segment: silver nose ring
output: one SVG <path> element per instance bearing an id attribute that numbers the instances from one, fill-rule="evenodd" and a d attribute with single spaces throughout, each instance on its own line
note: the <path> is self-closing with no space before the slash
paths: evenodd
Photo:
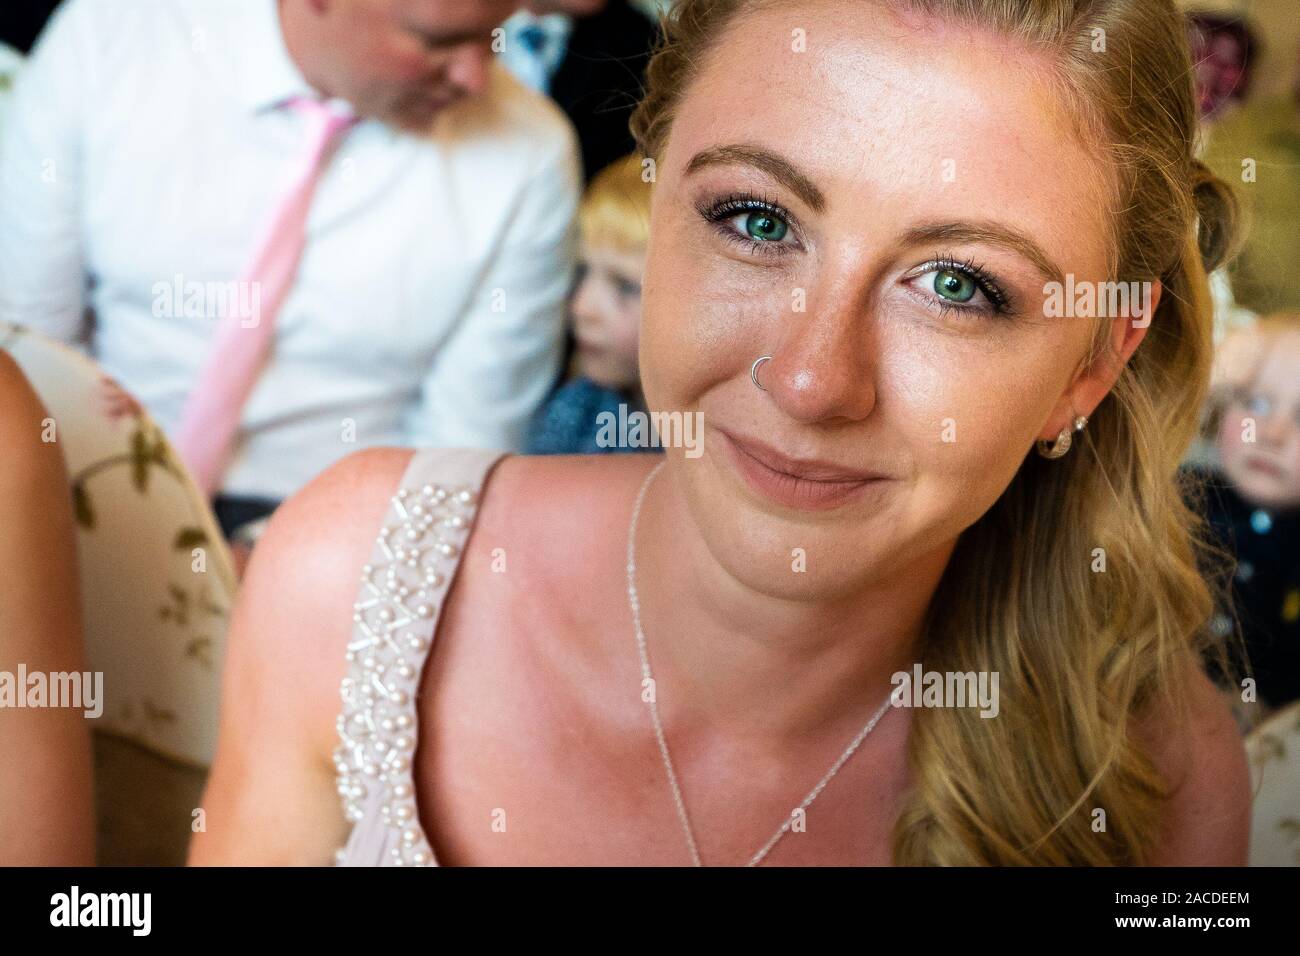
<path id="1" fill-rule="evenodd" d="M 751 367 L 751 379 L 756 387 L 762 390 L 766 391 L 765 387 L 758 381 L 757 372 L 759 366 L 765 362 L 771 361 L 772 355 L 758 357 Z"/>

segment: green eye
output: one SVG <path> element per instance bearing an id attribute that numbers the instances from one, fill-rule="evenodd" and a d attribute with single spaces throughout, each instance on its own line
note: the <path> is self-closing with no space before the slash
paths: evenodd
<path id="1" fill-rule="evenodd" d="M 935 273 L 934 291 L 944 298 L 954 302 L 965 303 L 971 300 L 978 289 L 976 282 L 970 277 L 960 272 L 949 270 L 942 270 Z"/>
<path id="2" fill-rule="evenodd" d="M 788 230 L 787 224 L 779 218 L 767 212 L 756 211 L 748 214 L 745 219 L 745 231 L 750 238 L 761 241 L 779 241 L 784 238 Z"/>

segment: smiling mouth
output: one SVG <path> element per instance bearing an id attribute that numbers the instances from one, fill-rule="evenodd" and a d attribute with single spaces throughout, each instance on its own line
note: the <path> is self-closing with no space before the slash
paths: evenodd
<path id="1" fill-rule="evenodd" d="M 719 428 L 730 458 L 749 487 L 763 496 L 786 506 L 804 510 L 820 510 L 838 507 L 888 483 L 887 476 L 850 469 L 830 462 L 791 458 L 762 443 L 739 437 Z"/>

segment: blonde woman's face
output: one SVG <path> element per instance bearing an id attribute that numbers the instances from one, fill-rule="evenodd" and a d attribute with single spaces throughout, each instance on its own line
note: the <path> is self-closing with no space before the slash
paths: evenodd
<path id="1" fill-rule="evenodd" d="M 683 99 L 656 174 L 640 349 L 643 384 L 651 409 L 703 413 L 705 450 L 700 458 L 669 455 L 709 549 L 728 570 L 756 588 L 797 597 L 843 595 L 948 545 L 996 501 L 1039 438 L 1052 439 L 1077 413 L 1090 414 L 1119 373 L 1078 374 L 1094 320 L 1045 316 L 1045 282 L 1069 272 L 1079 284 L 1106 280 L 1106 173 L 1078 142 L 1069 111 L 1042 78 L 1043 64 L 1003 39 L 937 21 L 902 22 L 867 4 L 791 3 L 734 22 Z M 1143 334 L 1120 318 L 1107 327 L 1124 358 Z M 765 392 L 751 383 L 751 363 L 770 354 L 756 372 Z M 801 548 L 809 573 L 791 573 Z"/>
<path id="2" fill-rule="evenodd" d="M 1264 507 L 1289 508 L 1300 506 L 1300 332 L 1279 334 L 1268 346 L 1249 385 L 1237 389 L 1221 420 L 1218 444 L 1223 469 L 1238 491 L 1247 501 Z"/>

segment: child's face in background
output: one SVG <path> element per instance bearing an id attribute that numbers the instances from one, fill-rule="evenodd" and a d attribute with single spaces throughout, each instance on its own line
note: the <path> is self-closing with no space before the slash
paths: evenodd
<path id="1" fill-rule="evenodd" d="M 1252 503 L 1264 507 L 1287 508 L 1300 506 L 1300 332 L 1286 332 L 1275 337 L 1265 351 L 1253 379 L 1238 389 L 1227 405 L 1219 428 L 1218 447 L 1224 471 L 1242 497 Z M 1247 434 L 1248 419 L 1255 420 L 1254 443 L 1242 440 Z"/>
<path id="2" fill-rule="evenodd" d="M 641 315 L 641 285 L 645 251 L 625 251 L 610 247 L 590 247 L 584 244 L 581 251 L 578 283 L 570 304 L 577 350 L 577 372 L 603 386 L 629 391 L 639 384 L 638 344 Z"/>

